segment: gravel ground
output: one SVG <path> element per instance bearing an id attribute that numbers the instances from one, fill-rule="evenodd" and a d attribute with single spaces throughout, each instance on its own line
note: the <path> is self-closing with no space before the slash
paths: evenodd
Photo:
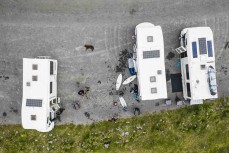
<path id="1" fill-rule="evenodd" d="M 156 25 L 161 25 L 163 30 L 165 47 L 166 69 L 171 74 L 180 72 L 176 65 L 177 60 L 176 56 L 170 59 L 166 58 L 168 54 L 175 53 L 174 49 L 179 46 L 178 36 L 181 30 L 186 27 L 199 26 L 210 26 L 214 33 L 218 84 L 219 97 L 225 96 L 229 96 L 229 84 L 227 72 L 227 67 L 229 63 L 229 48 L 224 48 L 229 39 L 229 0 L 137 0 L 133 1 L 129 0 L 100 0 L 94 1 L 86 0 L 82 1 L 72 0 L 65 1 L 53 0 L 48 1 L 44 0 L 39 1 L 35 0 L 0 0 L 0 78 L 0 121 L 2 124 L 11 123 L 13 124 L 21 122 L 22 76 L 22 57 L 32 58 L 41 55 L 46 55 L 58 60 L 59 64 L 58 73 L 58 94 L 61 98 L 62 105 L 65 109 L 58 124 L 70 123 L 81 124 L 110 119 L 115 113 L 122 117 L 132 117 L 134 107 L 139 107 L 142 113 L 149 113 L 169 109 L 177 109 L 174 100 L 176 96 L 182 97 L 182 93 L 172 93 L 171 84 L 170 80 L 167 81 L 168 93 L 168 97 L 173 100 L 172 106 L 165 106 L 163 100 L 136 102 L 130 99 L 129 86 L 121 87 L 124 92 L 124 97 L 129 107 L 127 112 L 123 111 L 121 106 L 118 102 L 118 106 L 113 106 L 113 101 L 118 101 L 118 97 L 114 92 L 115 82 L 119 73 L 123 74 L 126 79 L 129 75 L 126 64 L 122 59 L 126 54 L 125 49 L 131 53 L 134 40 L 130 39 L 134 33 L 134 29 L 137 24 L 145 21 L 150 22 Z M 77 92 L 85 86 L 90 86 L 90 91 L 88 94 L 88 99 L 80 97 Z M 84 44 L 90 44 L 95 47 L 94 51 L 85 51 Z M 91 119 L 87 119 L 84 115 L 84 112 L 89 112 Z M 81 107 L 74 109 L 73 105 L 77 101 Z"/>

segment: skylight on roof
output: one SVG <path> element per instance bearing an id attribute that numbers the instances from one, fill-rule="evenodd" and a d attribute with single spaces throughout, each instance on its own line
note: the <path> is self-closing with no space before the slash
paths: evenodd
<path id="1" fill-rule="evenodd" d="M 207 54 L 207 49 L 206 42 L 206 38 L 200 38 L 198 39 L 199 43 L 199 50 L 200 54 Z"/>
<path id="2" fill-rule="evenodd" d="M 156 76 L 151 76 L 150 78 L 150 82 L 156 82 Z"/>
<path id="3" fill-rule="evenodd" d="M 143 59 L 152 58 L 159 58 L 160 56 L 160 51 L 158 50 L 154 50 L 150 51 L 143 51 Z"/>
<path id="4" fill-rule="evenodd" d="M 147 42 L 153 42 L 153 36 L 147 36 Z"/>
<path id="5" fill-rule="evenodd" d="M 151 93 L 155 94 L 156 92 L 157 94 L 157 88 L 151 88 Z"/>
<path id="6" fill-rule="evenodd" d="M 33 107 L 42 107 L 42 100 L 40 99 L 26 99 L 26 106 Z"/>

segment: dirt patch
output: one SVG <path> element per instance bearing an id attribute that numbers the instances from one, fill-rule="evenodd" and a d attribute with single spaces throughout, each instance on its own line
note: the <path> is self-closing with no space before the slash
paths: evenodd
<path id="1" fill-rule="evenodd" d="M 119 53 L 119 61 L 118 59 L 119 62 L 117 66 L 116 67 L 116 73 L 119 72 L 124 72 L 125 70 L 128 66 L 127 62 L 128 60 L 127 61 L 128 55 L 129 54 L 127 50 L 126 49 L 122 51 Z"/>
<path id="2" fill-rule="evenodd" d="M 170 73 L 169 69 L 166 69 L 166 81 L 169 81 L 170 79 Z"/>
<path id="3" fill-rule="evenodd" d="M 3 117 L 6 117 L 7 115 L 7 113 L 5 112 L 3 112 Z"/>
<path id="4" fill-rule="evenodd" d="M 175 57 L 175 54 L 173 52 L 169 52 L 167 56 L 165 57 L 169 60 L 170 60 Z"/>

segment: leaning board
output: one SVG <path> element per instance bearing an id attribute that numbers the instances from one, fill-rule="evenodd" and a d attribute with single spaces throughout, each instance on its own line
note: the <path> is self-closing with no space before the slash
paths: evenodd
<path id="1" fill-rule="evenodd" d="M 127 107 L 127 105 L 123 97 L 119 97 L 120 102 L 123 108 Z"/>
<path id="2" fill-rule="evenodd" d="M 119 75 L 116 82 L 116 90 L 120 90 L 119 89 L 122 83 L 122 74 L 119 74 Z"/>
<path id="3" fill-rule="evenodd" d="M 136 75 L 135 75 L 133 76 L 132 76 L 126 79 L 122 84 L 124 85 L 128 84 L 133 81 L 136 77 Z"/>

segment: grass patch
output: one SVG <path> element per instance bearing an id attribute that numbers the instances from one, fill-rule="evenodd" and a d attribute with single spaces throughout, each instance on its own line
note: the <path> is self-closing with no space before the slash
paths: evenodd
<path id="1" fill-rule="evenodd" d="M 212 102 L 205 101 L 204 105 L 190 106 L 176 110 L 164 111 L 158 113 L 135 117 L 127 119 L 120 119 L 115 122 L 117 123 L 106 121 L 104 122 L 94 123 L 90 125 L 79 125 L 77 126 L 72 124 L 56 126 L 50 133 L 41 133 L 34 130 L 25 130 L 19 125 L 0 125 L 0 152 L 81 152 L 141 152 L 153 152 L 157 153 L 178 152 L 210 152 L 229 153 L 229 98 L 222 98 Z M 109 144 L 109 148 L 104 148 L 105 143 Z"/>

